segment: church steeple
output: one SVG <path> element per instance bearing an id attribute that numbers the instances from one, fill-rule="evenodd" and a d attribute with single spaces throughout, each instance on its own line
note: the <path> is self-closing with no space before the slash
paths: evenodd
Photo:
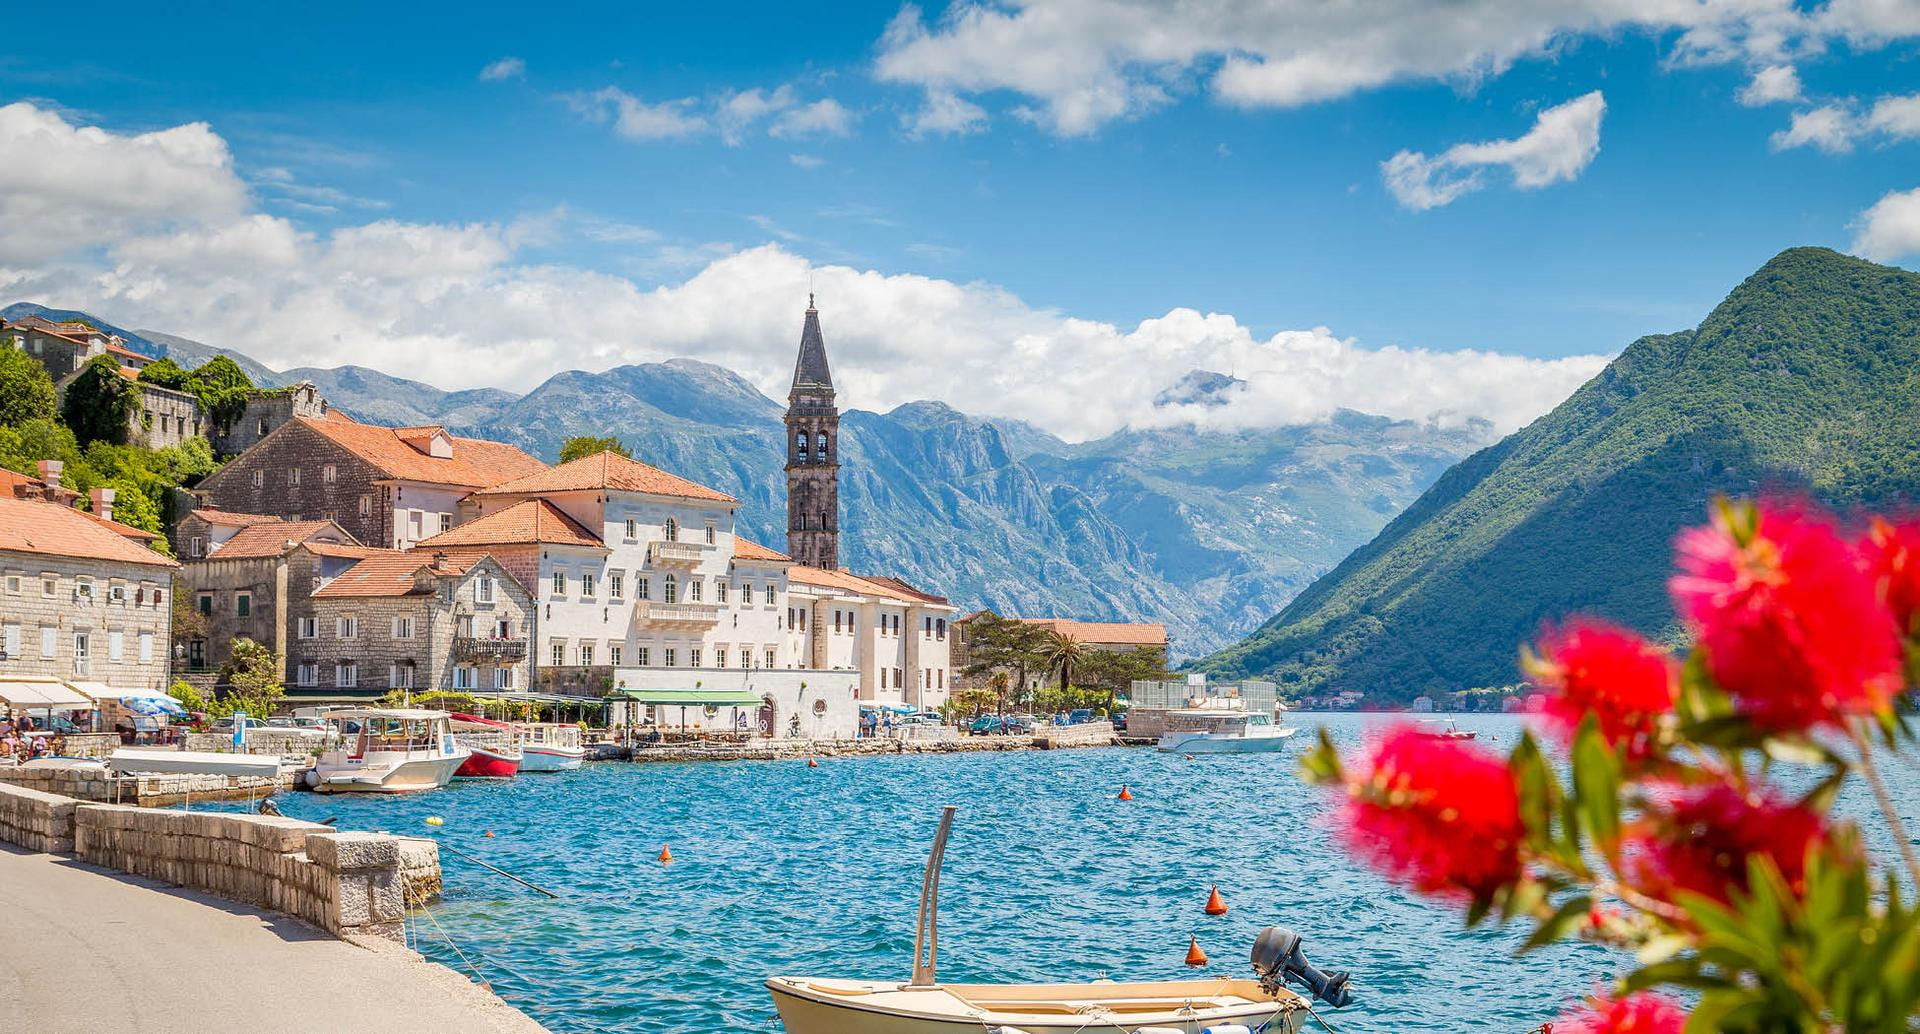
<path id="1" fill-rule="evenodd" d="M 838 411 L 818 312 L 811 294 L 805 316 L 786 417 L 788 502 L 788 554 L 798 563 L 831 570 L 838 568 Z"/>

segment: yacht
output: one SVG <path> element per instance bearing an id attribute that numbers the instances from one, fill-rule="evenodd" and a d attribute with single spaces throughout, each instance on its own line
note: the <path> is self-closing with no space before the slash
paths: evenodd
<path id="1" fill-rule="evenodd" d="M 578 725 L 562 723 L 522 723 L 520 727 L 523 735 L 520 746 L 522 754 L 521 772 L 548 772 L 571 771 L 580 768 L 586 752 L 581 743 L 581 731 Z"/>
<path id="2" fill-rule="evenodd" d="M 335 745 L 320 754 L 305 777 L 308 786 L 318 792 L 356 792 L 401 793 L 445 787 L 472 752 L 455 740 L 446 711 L 417 709 L 347 708 L 327 711 L 321 717 L 340 732 Z"/>
<path id="3" fill-rule="evenodd" d="M 1286 740 L 1298 731 L 1295 727 L 1278 725 L 1271 714 L 1232 708 L 1209 708 L 1172 711 L 1168 713 L 1166 731 L 1156 744 L 1159 751 L 1185 754 L 1271 752 L 1281 750 Z"/>

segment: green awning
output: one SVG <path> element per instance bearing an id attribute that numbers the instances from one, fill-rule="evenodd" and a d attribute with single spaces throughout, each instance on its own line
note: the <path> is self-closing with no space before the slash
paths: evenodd
<path id="1" fill-rule="evenodd" d="M 638 689 L 623 687 L 609 692 L 608 699 L 625 700 L 651 705 L 714 706 L 758 707 L 764 703 L 761 697 L 745 690 L 731 689 Z"/>

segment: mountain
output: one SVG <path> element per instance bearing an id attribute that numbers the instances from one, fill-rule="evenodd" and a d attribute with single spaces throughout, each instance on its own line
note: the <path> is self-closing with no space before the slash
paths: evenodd
<path id="1" fill-rule="evenodd" d="M 1554 411 L 1445 472 L 1413 505 L 1245 640 L 1200 662 L 1218 674 L 1274 674 L 1293 693 L 1359 692 L 1378 702 L 1515 681 L 1517 648 L 1550 621 L 1577 612 L 1601 615 L 1651 634 L 1674 635 L 1665 586 L 1675 532 L 1702 520 L 1714 495 L 1808 494 L 1840 507 L 1897 507 L 1920 497 L 1920 276 L 1816 248 L 1784 251 L 1735 289 L 1695 330 L 1640 339 Z"/>
<path id="2" fill-rule="evenodd" d="M 881 413 L 849 409 L 842 418 L 843 564 L 856 569 L 894 573 L 967 606 L 1028 615 L 1157 622 L 1168 625 L 1178 658 L 1217 650 L 1252 628 L 1381 527 L 1455 461 L 1492 439 L 1486 424 L 1440 426 L 1343 413 L 1322 424 L 1255 431 L 1129 430 L 1089 443 L 1070 443 L 1019 420 L 975 418 L 938 402 L 915 402 Z M 265 387 L 311 379 L 334 406 L 359 419 L 389 425 L 441 424 L 456 433 L 507 441 L 552 460 L 567 436 L 614 434 L 646 461 L 735 495 L 742 532 L 777 549 L 785 547 L 782 405 L 730 370 L 691 359 L 558 373 L 524 395 L 492 389 L 452 392 L 364 367 L 271 369 L 240 353 L 153 330 L 138 332 L 186 366 L 226 354 Z M 1230 376 L 1196 371 L 1168 388 L 1163 405 L 1189 404 L 1237 386 Z"/>

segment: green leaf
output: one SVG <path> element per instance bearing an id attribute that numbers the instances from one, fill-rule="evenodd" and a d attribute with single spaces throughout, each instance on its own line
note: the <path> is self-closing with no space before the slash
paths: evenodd
<path id="1" fill-rule="evenodd" d="M 1344 772 L 1340 755 L 1324 725 L 1318 732 L 1318 742 L 1314 747 L 1303 753 L 1299 765 L 1300 777 L 1312 785 L 1336 785 L 1344 781 Z"/>
<path id="2" fill-rule="evenodd" d="M 1590 715 L 1582 723 L 1575 739 L 1573 755 L 1573 781 L 1581 817 L 1596 846 L 1611 860 L 1617 847 L 1620 828 L 1620 763 L 1600 733 L 1596 719 Z"/>
<path id="3" fill-rule="evenodd" d="M 1565 900 L 1547 919 L 1542 921 L 1515 954 L 1524 955 L 1561 939 L 1584 922 L 1592 906 L 1592 899 L 1585 895 L 1579 895 Z"/>

